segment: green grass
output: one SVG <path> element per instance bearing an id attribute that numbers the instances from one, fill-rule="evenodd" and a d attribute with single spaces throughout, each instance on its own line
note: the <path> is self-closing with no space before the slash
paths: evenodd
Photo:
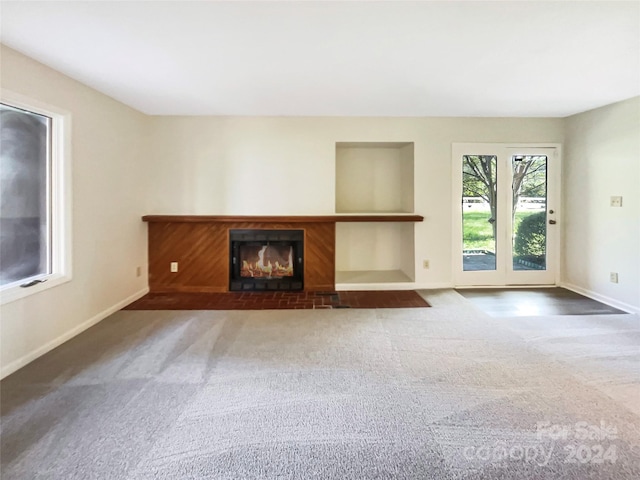
<path id="1" fill-rule="evenodd" d="M 464 249 L 484 249 L 495 252 L 495 245 L 493 237 L 493 231 L 492 226 L 488 221 L 490 217 L 490 212 L 464 211 L 463 215 Z M 527 211 L 525 212 L 516 212 L 516 222 L 515 229 L 517 232 L 517 228 L 522 219 L 536 211 Z"/>

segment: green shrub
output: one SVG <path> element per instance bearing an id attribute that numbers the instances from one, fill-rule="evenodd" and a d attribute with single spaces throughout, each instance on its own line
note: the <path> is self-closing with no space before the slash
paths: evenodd
<path id="1" fill-rule="evenodd" d="M 546 249 L 546 211 L 535 213 L 523 218 L 517 230 L 514 246 L 515 254 L 522 257 L 544 257 Z"/>

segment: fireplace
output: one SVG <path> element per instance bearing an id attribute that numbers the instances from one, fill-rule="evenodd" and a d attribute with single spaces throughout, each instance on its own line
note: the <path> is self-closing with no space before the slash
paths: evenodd
<path id="1" fill-rule="evenodd" d="M 230 270 L 229 291 L 269 291 L 278 290 L 282 291 L 303 290 L 304 286 L 303 278 L 304 268 L 303 256 L 304 252 L 304 230 L 299 230 L 230 229 L 229 233 L 230 243 Z"/>

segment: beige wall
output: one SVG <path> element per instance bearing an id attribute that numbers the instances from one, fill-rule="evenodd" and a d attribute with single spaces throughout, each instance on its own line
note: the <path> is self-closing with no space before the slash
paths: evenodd
<path id="1" fill-rule="evenodd" d="M 73 280 L 64 284 L 2 306 L 0 324 L 1 342 L 0 362 L 3 376 L 7 374 L 101 319 L 146 288 L 146 228 L 139 219 L 148 209 L 145 201 L 149 178 L 145 163 L 146 155 L 147 117 L 140 113 L 2 45 L 1 59 L 2 65 L 0 83 L 1 87 L 71 112 L 72 117 L 73 233 Z M 136 277 L 136 266 L 143 266 L 143 276 Z"/>
<path id="2" fill-rule="evenodd" d="M 566 134 L 564 170 L 564 199 L 565 209 L 563 282 L 591 296 L 640 312 L 640 96 L 632 99 L 566 118 Z M 623 196 L 623 208 L 610 207 L 610 196 Z M 619 273 L 619 284 L 609 282 L 610 272 Z"/>

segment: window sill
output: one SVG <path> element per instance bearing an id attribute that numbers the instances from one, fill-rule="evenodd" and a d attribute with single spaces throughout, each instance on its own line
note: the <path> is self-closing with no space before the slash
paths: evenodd
<path id="1" fill-rule="evenodd" d="M 27 297 L 69 282 L 71 279 L 71 275 L 55 274 L 39 278 L 47 280 L 30 287 L 23 288 L 18 285 L 12 285 L 0 290 L 0 305 L 4 305 Z"/>

